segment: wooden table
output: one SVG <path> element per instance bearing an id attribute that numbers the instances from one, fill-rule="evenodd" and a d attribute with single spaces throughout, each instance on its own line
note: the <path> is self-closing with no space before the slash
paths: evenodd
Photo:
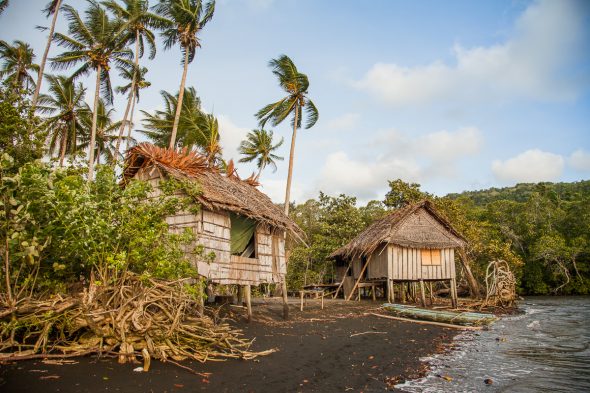
<path id="1" fill-rule="evenodd" d="M 303 311 L 304 304 L 304 300 L 306 295 L 315 295 L 315 298 L 321 298 L 321 309 L 325 308 L 324 307 L 324 297 L 325 295 L 323 290 L 316 290 L 314 289 L 310 290 L 304 289 L 299 291 L 300 295 L 300 311 Z"/>
<path id="2" fill-rule="evenodd" d="M 376 301 L 376 296 L 375 289 L 376 291 L 376 286 L 382 284 L 378 282 L 365 282 L 363 283 L 359 283 L 357 286 L 358 293 L 358 297 L 357 300 L 360 301 L 360 288 L 364 288 L 369 287 L 371 288 L 372 298 L 373 301 Z"/>

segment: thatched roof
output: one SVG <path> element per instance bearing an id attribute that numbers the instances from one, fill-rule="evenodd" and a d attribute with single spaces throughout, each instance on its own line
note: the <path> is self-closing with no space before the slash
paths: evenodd
<path id="1" fill-rule="evenodd" d="M 368 256 L 378 249 L 381 244 L 388 243 L 404 247 L 417 248 L 455 248 L 464 246 L 466 241 L 435 209 L 432 203 L 428 201 L 423 201 L 399 209 L 372 224 L 346 245 L 333 252 L 330 257 L 338 257 L 348 259 L 356 258 L 362 256 Z"/>
<path id="2" fill-rule="evenodd" d="M 177 151 L 161 148 L 148 143 L 141 143 L 128 151 L 126 157 L 122 183 L 126 184 L 136 175 L 139 170 L 154 167 L 162 173 L 180 180 L 187 180 L 196 181 L 200 186 L 203 192 L 195 198 L 205 209 L 213 211 L 225 210 L 245 216 L 267 225 L 289 231 L 299 238 L 303 237 L 303 232 L 279 207 L 274 204 L 268 196 L 256 189 L 257 182 L 253 177 L 242 181 L 231 167 L 228 175 L 220 172 L 218 168 L 209 165 L 205 156 L 193 151 Z"/>

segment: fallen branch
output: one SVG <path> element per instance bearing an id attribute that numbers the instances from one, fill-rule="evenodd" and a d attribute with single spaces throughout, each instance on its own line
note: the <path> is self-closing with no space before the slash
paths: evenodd
<path id="1" fill-rule="evenodd" d="M 387 332 L 368 331 L 367 331 L 366 332 L 351 334 L 350 337 L 359 336 L 359 335 L 372 334 L 387 334 Z"/>
<path id="2" fill-rule="evenodd" d="M 429 321 L 425 321 L 412 319 L 385 315 L 374 313 L 367 313 L 367 315 L 372 315 L 377 317 L 395 320 L 420 324 L 424 324 L 440 326 L 457 329 L 464 330 L 480 330 L 483 328 L 480 326 L 462 326 L 451 324 L 439 322 Z"/>

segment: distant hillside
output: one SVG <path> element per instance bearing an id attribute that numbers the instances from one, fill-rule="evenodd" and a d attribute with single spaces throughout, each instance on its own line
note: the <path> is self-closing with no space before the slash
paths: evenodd
<path id="1" fill-rule="evenodd" d="M 521 183 L 511 187 L 499 188 L 492 188 L 484 190 L 474 191 L 467 191 L 460 193 L 454 193 L 446 195 L 450 198 L 455 199 L 462 197 L 472 200 L 476 205 L 483 206 L 489 203 L 499 200 L 509 200 L 519 202 L 525 202 L 533 192 L 545 191 L 554 192 L 563 200 L 568 200 L 577 199 L 575 195 L 590 195 L 590 180 L 583 180 L 583 181 L 567 183 L 566 182 L 558 183 L 542 182 L 544 183 Z"/>

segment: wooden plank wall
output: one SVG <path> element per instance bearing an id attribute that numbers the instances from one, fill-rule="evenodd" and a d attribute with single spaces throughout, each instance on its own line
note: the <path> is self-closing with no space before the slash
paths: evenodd
<path id="1" fill-rule="evenodd" d="M 441 249 L 441 266 L 422 266 L 420 249 L 400 247 L 399 246 L 389 245 L 389 254 L 391 278 L 395 280 L 442 280 L 455 278 L 454 250 L 449 248 Z"/>
<path id="2" fill-rule="evenodd" d="M 256 285 L 263 283 L 281 282 L 286 272 L 285 243 L 283 231 L 277 231 L 273 234 L 270 228 L 260 225 L 256 229 L 256 252 L 257 258 L 246 258 L 230 255 L 230 228 L 231 224 L 229 213 L 224 211 L 216 212 L 202 209 L 197 215 L 184 211 L 166 218 L 171 232 L 180 233 L 189 227 L 198 238 L 184 248 L 188 255 L 199 244 L 204 246 L 206 255 L 211 252 L 215 253 L 215 260 L 210 263 L 206 263 L 199 257 L 192 255 L 189 258 L 200 274 L 213 282 L 221 284 L 244 284 Z M 140 170 L 136 176 L 140 179 L 147 181 L 152 185 L 153 189 L 149 197 L 154 198 L 162 194 L 159 188 L 160 176 L 159 171 L 149 169 Z M 182 191 L 176 194 L 181 195 Z"/>
<path id="3" fill-rule="evenodd" d="M 367 268 L 367 278 L 372 279 L 388 278 L 388 272 L 389 254 L 387 249 L 387 245 L 383 245 L 374 252 Z"/>

